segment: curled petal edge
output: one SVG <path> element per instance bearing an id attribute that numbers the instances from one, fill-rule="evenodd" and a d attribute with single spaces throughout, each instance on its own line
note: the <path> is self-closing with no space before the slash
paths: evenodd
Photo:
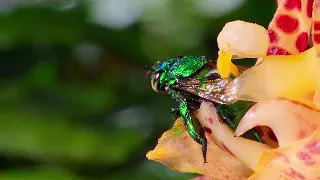
<path id="1" fill-rule="evenodd" d="M 320 111 L 318 111 L 302 104 L 295 102 L 282 98 L 277 99 L 255 104 L 248 112 L 247 112 L 240 122 L 235 132 L 236 137 L 241 135 L 250 129 L 257 126 L 267 126 L 271 128 L 276 136 L 278 140 L 280 146 L 284 146 L 304 138 L 312 134 L 317 126 L 320 126 Z"/>

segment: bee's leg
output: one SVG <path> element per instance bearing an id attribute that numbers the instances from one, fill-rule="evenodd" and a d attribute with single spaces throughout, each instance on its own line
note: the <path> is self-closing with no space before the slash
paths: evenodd
<path id="1" fill-rule="evenodd" d="M 204 128 L 201 128 L 200 136 L 203 140 L 202 148 L 202 152 L 204 161 L 204 163 L 207 163 L 207 158 L 206 160 L 207 154 L 207 140 L 205 136 L 205 132 Z"/>
<path id="2" fill-rule="evenodd" d="M 180 117 L 180 112 L 179 108 L 171 108 L 171 109 L 170 113 L 173 118 L 176 119 L 179 117 Z"/>
<path id="3" fill-rule="evenodd" d="M 200 133 L 198 133 L 193 123 L 192 118 L 190 114 L 190 110 L 189 109 L 186 101 L 184 100 L 180 102 L 180 108 L 179 106 L 181 119 L 182 119 L 187 131 L 193 140 L 194 140 L 201 145 L 202 145 L 202 151 L 205 164 L 206 162 L 207 143 L 207 142 L 203 128 L 201 128 Z"/>

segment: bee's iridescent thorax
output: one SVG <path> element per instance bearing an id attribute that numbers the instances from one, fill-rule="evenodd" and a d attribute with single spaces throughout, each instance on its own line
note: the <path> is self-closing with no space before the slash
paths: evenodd
<path id="1" fill-rule="evenodd" d="M 153 67 L 153 71 L 151 75 L 151 84 L 153 89 L 157 92 L 166 92 L 170 94 L 173 93 L 171 90 L 172 85 L 177 81 L 181 79 L 184 79 L 189 78 L 197 73 L 197 72 L 208 64 L 208 59 L 203 56 L 180 56 L 176 57 L 170 57 L 162 61 L 157 62 Z"/>

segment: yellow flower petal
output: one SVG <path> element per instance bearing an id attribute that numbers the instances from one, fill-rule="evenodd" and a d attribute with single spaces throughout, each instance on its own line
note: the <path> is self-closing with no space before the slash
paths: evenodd
<path id="1" fill-rule="evenodd" d="M 314 108 L 317 108 L 313 98 L 317 89 L 317 83 L 320 82 L 320 69 L 317 65 L 317 59 L 315 56 L 315 49 L 313 47 L 307 51 L 296 55 L 282 56 L 267 56 L 263 58 L 263 63 L 249 69 L 239 76 L 236 81 L 236 85 L 238 90 L 238 98 L 242 100 L 246 100 L 260 102 L 260 101 L 269 100 L 273 98 L 282 97 L 290 99 L 305 104 Z"/>
<path id="2" fill-rule="evenodd" d="M 186 131 L 180 119 L 178 119 L 175 123 L 172 129 L 164 133 L 158 141 L 158 143 L 154 150 L 147 153 L 147 157 L 148 159 L 157 161 L 167 166 L 171 169 L 182 172 L 189 172 L 202 174 L 209 178 L 220 180 L 236 180 L 247 179 L 253 172 L 245 166 L 233 156 L 227 152 L 218 147 L 211 138 L 212 137 L 207 136 L 208 140 L 207 163 L 204 164 L 201 150 L 201 146 L 192 140 Z"/>
<path id="3" fill-rule="evenodd" d="M 307 138 L 289 145 L 288 146 L 265 152 L 261 157 L 259 164 L 256 170 L 256 174 L 251 177 L 250 180 L 267 180 L 294 179 L 313 180 L 320 179 L 320 129 L 318 128 L 312 135 Z"/>
<path id="4" fill-rule="evenodd" d="M 177 119 L 172 128 L 164 133 L 158 141 L 158 144 L 155 149 L 147 153 L 147 158 L 150 160 L 154 160 L 166 165 L 171 169 L 182 172 L 189 172 L 203 174 L 203 160 L 201 156 L 200 158 L 201 152 L 201 147 L 190 138 L 183 125 L 180 119 Z M 193 154 L 199 154 L 200 155 L 195 156 Z"/>

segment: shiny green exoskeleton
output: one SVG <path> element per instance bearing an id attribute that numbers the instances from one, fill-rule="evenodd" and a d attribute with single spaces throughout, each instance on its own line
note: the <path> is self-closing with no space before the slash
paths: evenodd
<path id="1" fill-rule="evenodd" d="M 194 141 L 202 145 L 202 150 L 205 163 L 206 161 L 207 141 L 205 137 L 204 131 L 197 119 L 193 116 L 193 112 L 199 108 L 202 100 L 211 101 L 216 109 L 220 119 L 233 129 L 235 129 L 242 117 L 254 103 L 242 101 L 237 101 L 232 98 L 232 94 L 228 92 L 231 79 L 221 79 L 215 68 L 215 63 L 203 56 L 179 56 L 177 57 L 171 57 L 155 63 L 150 72 L 152 88 L 157 92 L 162 92 L 168 94 L 174 99 L 179 102 L 179 108 L 171 110 L 173 113 L 179 115 L 183 121 L 187 131 Z M 251 135 L 255 136 L 258 140 L 258 134 L 254 132 Z"/>

